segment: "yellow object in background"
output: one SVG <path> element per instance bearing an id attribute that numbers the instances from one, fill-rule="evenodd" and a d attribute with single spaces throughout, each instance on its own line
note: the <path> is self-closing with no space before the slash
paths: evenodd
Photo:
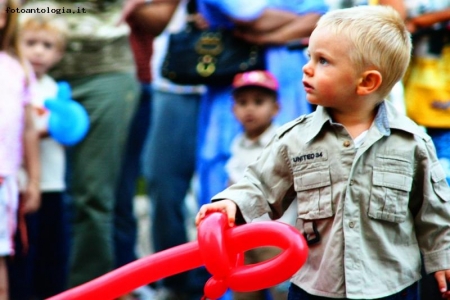
<path id="1" fill-rule="evenodd" d="M 412 61 L 405 85 L 405 98 L 407 111 L 407 115 L 420 125 L 433 128 L 450 128 L 450 46 L 445 46 L 441 56 L 437 58 L 428 57 L 424 58 L 417 57 Z"/>

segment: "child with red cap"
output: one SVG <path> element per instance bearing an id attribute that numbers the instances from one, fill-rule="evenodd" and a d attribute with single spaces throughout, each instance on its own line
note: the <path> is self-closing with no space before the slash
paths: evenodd
<path id="1" fill-rule="evenodd" d="M 276 127 L 272 121 L 279 111 L 278 94 L 278 83 L 274 76 L 267 71 L 259 70 L 236 74 L 233 83 L 233 112 L 236 118 L 242 126 L 243 132 L 236 137 L 231 146 L 231 157 L 227 163 L 226 168 L 231 185 L 242 178 L 245 169 L 247 165 L 255 160 L 261 151 L 270 140 L 275 133 Z"/>

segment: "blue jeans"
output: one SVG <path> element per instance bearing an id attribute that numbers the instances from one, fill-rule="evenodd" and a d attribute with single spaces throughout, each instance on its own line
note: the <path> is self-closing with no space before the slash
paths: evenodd
<path id="1" fill-rule="evenodd" d="M 163 92 L 155 90 L 153 94 L 151 124 L 143 154 L 143 169 L 151 205 L 152 239 L 154 251 L 157 252 L 183 244 L 188 242 L 186 227 L 186 212 L 184 200 L 191 183 L 196 163 L 196 148 L 197 122 L 201 95 L 193 94 L 178 94 Z M 200 293 L 206 280 L 201 274 L 190 276 L 196 270 L 165 278 L 161 282 L 164 287 L 176 292 L 189 293 L 194 289 L 200 288 Z"/>
<path id="2" fill-rule="evenodd" d="M 136 183 L 140 175 L 142 175 L 141 168 L 141 155 L 146 137 L 149 129 L 151 108 L 151 84 L 141 84 L 141 93 L 137 108 L 130 125 L 128 136 L 116 191 L 116 199 L 114 217 L 114 237 L 115 265 L 116 269 L 137 259 L 136 251 L 135 251 L 137 240 L 137 222 L 134 213 L 133 202 L 136 192 Z"/>
<path id="3" fill-rule="evenodd" d="M 419 300 L 418 282 L 393 295 L 376 299 L 379 300 Z M 293 284 L 290 285 L 288 296 L 288 300 L 321 300 L 332 299 L 328 298 L 319 296 L 315 296 L 308 294 L 297 286 Z M 339 300 L 345 300 L 348 298 L 343 298 Z"/>

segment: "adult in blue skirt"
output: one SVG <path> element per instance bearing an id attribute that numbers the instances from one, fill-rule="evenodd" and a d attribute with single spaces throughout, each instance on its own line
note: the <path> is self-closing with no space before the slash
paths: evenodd
<path id="1" fill-rule="evenodd" d="M 328 10 L 328 6 L 321 0 L 268 0 L 248 1 L 244 4 L 237 0 L 197 0 L 198 10 L 211 28 L 220 27 L 235 28 L 238 36 L 256 44 L 267 45 L 266 58 L 266 67 L 277 79 L 280 86 L 279 95 L 281 110 L 274 122 L 281 124 L 290 121 L 303 114 L 309 113 L 314 109 L 307 103 L 302 83 L 302 67 L 307 61 L 307 57 L 303 50 L 292 50 L 288 46 L 291 42 L 308 38 L 313 29 L 318 18 Z M 211 197 L 226 187 L 227 183 L 227 176 L 224 167 L 230 155 L 230 145 L 232 140 L 241 129 L 231 110 L 232 101 L 230 85 L 220 86 L 209 86 L 201 104 L 198 140 L 198 158 L 197 171 L 199 178 L 199 205 L 210 202 Z"/>

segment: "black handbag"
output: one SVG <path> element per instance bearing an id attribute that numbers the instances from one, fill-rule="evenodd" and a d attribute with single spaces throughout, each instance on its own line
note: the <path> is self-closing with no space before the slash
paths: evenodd
<path id="1" fill-rule="evenodd" d="M 249 43 L 234 36 L 232 31 L 227 29 L 205 30 L 199 30 L 192 24 L 188 23 L 184 30 L 177 33 L 173 33 L 169 35 L 168 49 L 162 65 L 161 72 L 163 77 L 177 84 L 184 85 L 196 85 L 200 84 L 209 85 L 226 85 L 231 84 L 234 76 L 238 73 L 254 70 L 265 69 L 265 52 L 263 47 Z"/>

